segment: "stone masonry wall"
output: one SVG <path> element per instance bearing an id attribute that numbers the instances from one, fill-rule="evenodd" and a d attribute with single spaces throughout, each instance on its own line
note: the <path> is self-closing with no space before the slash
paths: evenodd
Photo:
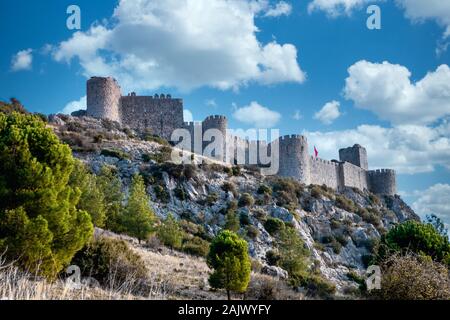
<path id="1" fill-rule="evenodd" d="M 120 122 L 120 117 L 119 110 L 121 95 L 121 90 L 116 80 L 110 77 L 106 78 L 100 77 L 93 77 L 87 81 L 87 115 L 93 117 L 103 119 L 109 119 L 115 121 Z"/>
<path id="2" fill-rule="evenodd" d="M 174 130 L 178 128 L 182 128 L 184 123 L 183 118 L 183 103 L 181 99 L 173 99 L 169 96 L 160 95 L 162 96 L 155 95 L 155 97 L 149 96 L 138 96 L 131 94 L 131 95 L 122 97 L 120 110 L 121 120 L 122 123 L 136 129 L 150 129 L 151 132 L 164 138 L 169 140 Z"/>
<path id="3" fill-rule="evenodd" d="M 311 183 L 318 185 L 325 185 L 332 188 L 336 190 L 341 187 L 340 182 L 339 176 L 340 167 L 340 163 L 331 161 L 325 160 L 311 156 L 310 158 L 311 168 Z"/>

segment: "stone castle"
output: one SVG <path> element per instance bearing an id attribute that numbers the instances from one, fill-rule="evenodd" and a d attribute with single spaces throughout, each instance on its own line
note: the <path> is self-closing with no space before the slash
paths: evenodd
<path id="1" fill-rule="evenodd" d="M 226 117 L 217 115 L 207 117 L 203 122 L 184 122 L 183 113 L 183 99 L 174 99 L 169 95 L 137 96 L 134 92 L 122 97 L 121 89 L 116 80 L 110 77 L 93 77 L 87 81 L 87 115 L 98 118 L 109 119 L 138 130 L 149 129 L 154 134 L 170 140 L 175 129 L 186 129 L 192 134 L 200 132 L 200 136 L 209 129 L 215 129 L 220 131 L 224 137 L 229 137 L 228 130 L 228 123 Z M 394 170 L 387 169 L 377 170 L 368 170 L 368 161 L 366 149 L 358 144 L 348 148 L 339 150 L 339 160 L 328 161 L 310 155 L 306 137 L 299 135 L 282 136 L 276 141 L 279 146 L 279 166 L 277 175 L 292 178 L 307 185 L 311 184 L 324 185 L 337 190 L 347 187 L 354 187 L 362 190 L 366 189 L 376 194 L 383 195 L 396 195 L 396 174 Z M 227 143 L 223 142 L 223 149 L 220 153 L 228 153 L 232 155 L 231 159 L 237 159 L 241 153 L 244 160 L 238 163 L 260 163 L 259 159 L 255 162 L 250 161 L 250 151 L 252 147 L 259 148 L 263 142 L 248 141 L 237 137 L 226 138 Z M 194 152 L 199 153 L 206 147 L 204 142 L 200 142 L 200 151 L 193 147 Z M 229 159 L 218 155 L 223 162 Z M 273 141 L 267 146 L 269 151 Z"/>

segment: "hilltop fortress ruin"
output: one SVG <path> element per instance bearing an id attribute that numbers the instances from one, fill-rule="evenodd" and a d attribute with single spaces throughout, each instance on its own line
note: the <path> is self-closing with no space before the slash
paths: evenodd
<path id="1" fill-rule="evenodd" d="M 244 164 L 253 164 L 249 150 L 256 150 L 265 142 L 248 141 L 234 136 L 230 137 L 228 130 L 228 122 L 226 117 L 217 115 L 207 117 L 203 122 L 184 122 L 183 113 L 183 101 L 164 94 L 151 96 L 137 96 L 134 92 L 122 97 L 121 89 L 116 80 L 110 77 L 93 77 L 87 81 L 87 115 L 93 117 L 113 120 L 137 130 L 149 129 L 154 134 L 170 140 L 175 129 L 186 129 L 193 135 L 198 132 L 203 133 L 210 129 L 217 129 L 227 138 L 217 156 L 223 161 L 228 161 L 227 153 L 232 155 L 231 159 L 236 159 L 242 150 Z M 344 187 L 354 187 L 362 190 L 366 189 L 376 194 L 385 195 L 396 195 L 396 174 L 394 170 L 387 169 L 377 170 L 368 170 L 368 161 L 366 149 L 358 144 L 348 148 L 339 150 L 339 160 L 328 161 L 310 155 L 306 137 L 298 135 L 281 136 L 276 142 L 279 147 L 279 166 L 277 175 L 292 178 L 307 185 L 311 184 L 324 185 L 338 190 Z M 199 150 L 191 149 L 200 154 L 206 146 L 203 141 Z M 273 141 L 267 146 L 270 153 Z M 260 158 L 255 162 L 260 165 Z"/>

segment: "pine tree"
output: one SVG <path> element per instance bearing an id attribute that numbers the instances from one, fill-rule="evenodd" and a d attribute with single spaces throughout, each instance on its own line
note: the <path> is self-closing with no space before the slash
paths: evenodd
<path id="1" fill-rule="evenodd" d="M 250 281 L 251 265 L 250 259 L 248 253 L 248 245 L 246 241 L 242 239 L 236 234 L 228 230 L 222 230 L 213 240 L 210 246 L 210 250 L 207 257 L 207 263 L 210 268 L 214 269 L 213 273 L 210 275 L 209 282 L 213 288 L 224 288 L 227 292 L 228 300 L 231 300 L 231 291 L 239 292 L 241 293 L 246 291 L 249 281 Z"/>
<path id="2" fill-rule="evenodd" d="M 71 260 L 75 253 L 83 247 L 93 234 L 93 227 L 89 214 L 77 208 L 81 190 L 70 187 L 69 178 L 74 166 L 74 160 L 69 147 L 61 143 L 51 129 L 46 127 L 45 123 L 36 116 L 13 113 L 6 115 L 0 112 L 0 252 L 6 251 L 6 257 L 15 261 L 24 268 L 51 278 L 56 276 Z"/>
<path id="3" fill-rule="evenodd" d="M 120 233 L 124 231 L 122 224 L 122 219 L 121 215 L 123 210 L 123 194 L 121 188 L 121 180 L 111 167 L 103 166 L 97 178 L 98 186 L 102 191 L 104 195 L 104 202 L 106 214 L 105 228 L 114 232 Z"/>
<path id="4" fill-rule="evenodd" d="M 103 191 L 100 187 L 95 174 L 88 172 L 85 164 L 80 161 L 75 161 L 74 169 L 72 172 L 70 179 L 70 184 L 81 191 L 80 201 L 78 202 L 77 207 L 79 210 L 83 210 L 89 213 L 92 221 L 95 226 L 100 228 L 104 227 L 106 218 L 105 205 L 105 196 Z"/>
<path id="5" fill-rule="evenodd" d="M 149 205 L 149 199 L 145 189 L 144 179 L 141 176 L 137 174 L 133 176 L 127 205 L 125 207 L 123 215 L 123 224 L 126 232 L 131 236 L 138 238 L 139 242 L 148 238 L 152 231 L 155 218 L 152 210 Z"/>
<path id="6" fill-rule="evenodd" d="M 169 214 L 165 221 L 161 225 L 158 229 L 157 235 L 164 245 L 168 246 L 172 249 L 177 249 L 181 248 L 182 244 L 183 236 L 183 231 L 173 216 Z"/>

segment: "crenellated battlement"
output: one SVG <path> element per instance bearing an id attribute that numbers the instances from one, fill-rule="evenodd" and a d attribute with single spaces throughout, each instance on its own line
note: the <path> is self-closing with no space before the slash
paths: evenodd
<path id="1" fill-rule="evenodd" d="M 201 122 L 197 121 L 185 122 L 183 116 L 183 100 L 164 93 L 147 96 L 138 96 L 134 91 L 122 97 L 120 85 L 113 77 L 92 77 L 87 82 L 87 114 L 92 117 L 108 119 L 119 122 L 137 130 L 149 130 L 153 133 L 169 140 L 175 129 L 183 128 L 188 130 L 192 137 L 192 151 L 199 153 L 203 153 L 209 145 L 210 141 L 217 141 L 212 136 L 215 130 L 219 130 L 224 138 L 223 144 L 210 155 L 220 161 L 244 161 L 238 163 L 253 164 L 262 164 L 259 152 L 263 146 L 270 154 L 278 148 L 278 157 L 272 158 L 278 161 L 278 175 L 293 178 L 304 184 L 313 184 L 324 185 L 336 189 L 347 187 L 355 187 L 362 190 L 367 189 L 375 193 L 385 195 L 394 195 L 396 191 L 396 171 L 389 169 L 368 170 L 367 150 L 359 144 L 339 150 L 339 160 L 327 160 L 310 155 L 307 138 L 299 134 L 294 134 L 282 136 L 270 143 L 266 142 L 244 139 L 238 136 L 232 136 L 228 131 L 228 119 L 222 115 L 210 115 Z"/>

